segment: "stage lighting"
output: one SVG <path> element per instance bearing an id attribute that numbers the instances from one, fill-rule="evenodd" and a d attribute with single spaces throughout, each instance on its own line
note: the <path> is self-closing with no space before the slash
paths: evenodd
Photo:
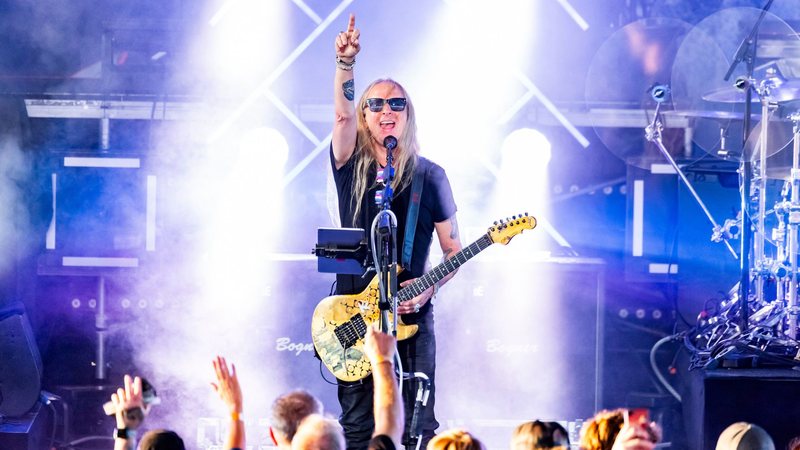
<path id="1" fill-rule="evenodd" d="M 504 167 L 517 167 L 518 169 L 533 167 L 542 167 L 547 165 L 551 158 L 551 145 L 547 138 L 540 132 L 536 130 L 528 128 L 521 128 L 510 133 L 503 142 L 501 149 L 501 153 Z"/>
<path id="2" fill-rule="evenodd" d="M 278 131 L 274 129 L 265 127 L 260 127 L 251 130 L 244 135 L 239 144 L 240 153 L 239 158 L 240 166 L 246 170 L 253 169 L 261 170 L 265 169 L 270 171 L 274 175 L 282 171 L 288 158 L 289 149 L 288 144 L 284 136 Z"/>

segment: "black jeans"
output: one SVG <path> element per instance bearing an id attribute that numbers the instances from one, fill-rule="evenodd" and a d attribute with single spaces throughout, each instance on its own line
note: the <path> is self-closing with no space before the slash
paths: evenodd
<path id="1" fill-rule="evenodd" d="M 398 343 L 398 349 L 403 361 L 403 370 L 407 373 L 422 372 L 430 378 L 430 392 L 427 404 L 420 413 L 422 418 L 423 440 L 421 448 L 425 448 L 439 425 L 434 415 L 435 395 L 435 362 L 436 346 L 433 313 L 430 303 L 419 314 L 419 330 L 415 336 Z M 359 382 L 348 383 L 339 381 L 338 396 L 342 411 L 340 423 L 344 429 L 348 450 L 362 450 L 367 448 L 374 429 L 373 400 L 373 383 L 371 376 Z M 413 448 L 413 444 L 409 439 L 409 434 L 418 384 L 415 378 L 403 384 L 403 398 L 405 413 L 405 430 L 402 443 L 408 447 Z"/>

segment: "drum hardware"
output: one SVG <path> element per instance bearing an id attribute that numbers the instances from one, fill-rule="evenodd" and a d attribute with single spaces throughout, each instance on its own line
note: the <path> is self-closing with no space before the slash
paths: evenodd
<path id="1" fill-rule="evenodd" d="M 717 222 L 680 167 L 676 162 L 663 143 L 662 135 L 663 127 L 660 114 L 661 105 L 667 100 L 666 96 L 671 91 L 667 88 L 660 90 L 666 95 L 656 95 L 656 90 L 651 91 L 651 94 L 656 103 L 656 108 L 651 123 L 646 127 L 645 132 L 646 139 L 657 146 L 657 147 L 676 172 L 695 200 L 701 208 L 712 225 L 712 239 L 716 236 L 725 237 L 721 227 Z M 734 258 L 738 259 L 738 255 L 727 239 L 721 238 Z"/>
<path id="2" fill-rule="evenodd" d="M 591 62 L 586 90 L 586 104 L 631 104 L 655 112 L 645 130 L 645 138 L 654 145 L 641 145 L 629 128 L 605 129 L 601 118 L 592 118 L 595 130 L 607 149 L 627 163 L 647 170 L 655 156 L 666 158 L 712 225 L 711 240 L 724 244 L 730 254 L 739 260 L 740 280 L 723 300 L 701 312 L 694 327 L 677 335 L 692 352 L 691 367 L 713 367 L 725 359 L 763 358 L 797 365 L 800 361 L 800 346 L 797 341 L 798 314 L 800 223 L 800 168 L 797 133 L 800 111 L 786 113 L 792 102 L 800 101 L 800 80 L 786 79 L 783 74 L 795 73 L 786 70 L 780 55 L 765 55 L 759 29 L 768 30 L 769 36 L 800 43 L 800 35 L 778 17 L 768 12 L 772 0 L 760 10 L 752 8 L 728 8 L 715 13 L 693 26 L 678 20 L 668 19 L 633 22 L 618 30 L 600 47 Z M 718 224 L 673 156 L 682 155 L 692 165 L 709 156 L 738 163 L 741 195 L 738 215 Z M 685 129 L 683 150 L 664 146 L 669 137 L 661 132 L 670 124 L 679 123 Z M 656 59 L 645 61 L 640 46 L 645 44 L 661 49 Z M 784 160 L 790 142 L 795 145 L 791 165 Z M 735 41 L 739 45 L 732 59 L 727 51 Z M 650 86 L 648 99 L 640 98 L 646 86 Z M 735 249 L 730 241 L 738 238 L 742 247 Z M 632 40 L 631 36 L 644 36 L 648 39 Z M 706 155 L 692 150 L 699 147 Z M 669 80 L 669 86 L 657 81 Z"/>

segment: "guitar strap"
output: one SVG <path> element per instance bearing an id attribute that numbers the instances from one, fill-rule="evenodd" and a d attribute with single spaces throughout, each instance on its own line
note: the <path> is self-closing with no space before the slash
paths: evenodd
<path id="1" fill-rule="evenodd" d="M 411 189 L 411 195 L 406 220 L 403 250 L 401 264 L 407 270 L 411 270 L 411 259 L 420 203 L 425 179 L 429 166 L 423 157 L 419 157 L 417 167 L 415 167 Z"/>

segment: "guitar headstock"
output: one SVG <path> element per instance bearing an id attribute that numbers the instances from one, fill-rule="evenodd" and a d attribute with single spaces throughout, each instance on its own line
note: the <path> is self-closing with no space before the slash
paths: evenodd
<path id="1" fill-rule="evenodd" d="M 535 228 L 537 223 L 535 218 L 526 213 L 517 215 L 495 222 L 493 226 L 488 229 L 488 234 L 493 243 L 507 244 L 513 237 L 525 230 Z"/>

